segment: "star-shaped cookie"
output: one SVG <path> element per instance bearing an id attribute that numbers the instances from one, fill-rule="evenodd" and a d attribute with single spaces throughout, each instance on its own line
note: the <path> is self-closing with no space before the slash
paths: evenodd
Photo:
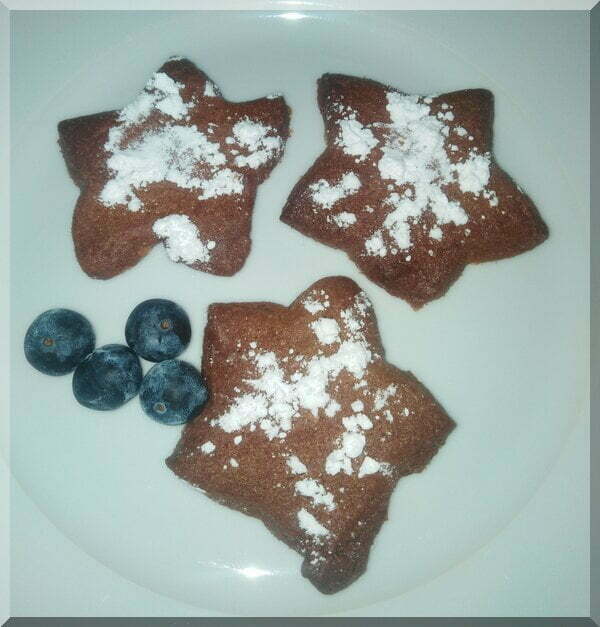
<path id="1" fill-rule="evenodd" d="M 372 305 L 356 283 L 345 277 L 328 277 L 313 284 L 288 307 L 268 302 L 210 305 L 204 339 L 202 366 L 212 397 L 199 416 L 186 426 L 175 450 L 166 463 L 175 473 L 223 504 L 261 519 L 273 534 L 305 557 L 301 572 L 323 593 L 333 593 L 347 586 L 365 571 L 371 545 L 387 515 L 389 498 L 400 477 L 423 470 L 455 425 L 423 385 L 411 374 L 386 362 Z"/>
<path id="2" fill-rule="evenodd" d="M 162 240 L 170 259 L 213 274 L 232 275 L 240 269 L 249 253 L 251 218 L 257 188 L 281 158 L 289 132 L 290 111 L 283 98 L 275 95 L 244 103 L 233 103 L 224 99 L 216 85 L 189 60 L 173 56 L 153 75 L 137 98 L 123 109 L 65 120 L 58 125 L 59 141 L 70 175 L 81 191 L 74 213 L 72 231 L 77 259 L 85 272 L 95 278 L 111 278 L 137 263 L 157 243 Z"/>
<path id="3" fill-rule="evenodd" d="M 408 301 L 415 309 L 444 294 L 467 264 L 509 257 L 533 248 L 546 239 L 548 231 L 531 200 L 496 163 L 492 154 L 493 98 L 489 91 L 481 89 L 466 90 L 427 97 L 409 95 L 372 80 L 327 73 L 318 80 L 318 103 L 325 123 L 326 149 L 293 189 L 283 210 L 281 220 L 312 238 L 345 251 L 367 276 L 392 294 Z"/>

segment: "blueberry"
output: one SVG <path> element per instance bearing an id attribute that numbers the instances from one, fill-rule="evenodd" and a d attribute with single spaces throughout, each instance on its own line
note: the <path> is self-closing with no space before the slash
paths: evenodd
<path id="1" fill-rule="evenodd" d="M 102 410 L 116 409 L 125 403 L 137 394 L 142 380 L 142 369 L 137 355 L 127 346 L 116 344 L 109 344 L 99 348 L 90 354 L 76 367 L 73 377 L 72 386 L 75 397 L 79 403 L 91 409 Z"/>
<path id="2" fill-rule="evenodd" d="M 183 309 L 172 301 L 161 299 L 149 299 L 136 306 L 129 316 L 126 324 L 125 333 L 127 344 L 140 356 L 150 361 L 159 362 L 177 357 L 188 346 L 191 335 L 191 328 L 189 318 Z"/>
<path id="3" fill-rule="evenodd" d="M 140 390 L 140 399 L 142 407 L 146 414 L 155 420 L 164 424 L 174 425 L 184 423 L 196 416 L 208 400 L 209 392 L 203 377 L 192 365 L 180 360 L 167 360 L 153 366 L 144 377 Z"/>
<path id="4" fill-rule="evenodd" d="M 57 308 L 46 311 L 38 316 L 28 328 L 24 341 L 24 350 L 26 358 L 32 366 L 43 373 L 56 376 L 66 374 L 72 371 L 83 358 L 94 350 L 95 336 L 89 321 L 79 313 L 67 309 Z"/>

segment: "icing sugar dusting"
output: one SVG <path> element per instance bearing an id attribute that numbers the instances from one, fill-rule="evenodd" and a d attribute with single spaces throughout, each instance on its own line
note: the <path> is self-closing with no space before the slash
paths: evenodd
<path id="1" fill-rule="evenodd" d="M 216 246 L 215 242 L 210 240 L 205 243 L 200 239 L 200 235 L 197 227 L 186 215 L 174 214 L 159 219 L 155 221 L 152 228 L 157 237 L 165 240 L 165 247 L 168 255 L 174 262 L 181 261 L 190 264 L 197 262 L 208 262 L 210 258 L 210 251 Z"/>
<path id="2" fill-rule="evenodd" d="M 220 152 L 218 143 L 211 142 L 195 125 L 185 126 L 167 124 L 157 129 L 146 133 L 123 148 L 121 144 L 123 130 L 119 126 L 111 128 L 105 148 L 111 155 L 106 162 L 113 175 L 100 192 L 100 201 L 106 206 L 113 206 L 119 204 L 127 204 L 129 210 L 136 211 L 141 208 L 141 202 L 133 190 L 143 188 L 152 183 L 164 181 L 171 182 L 182 188 L 202 188 L 206 182 L 198 176 L 198 163 L 202 164 L 212 170 L 225 163 L 225 156 Z"/>
<path id="3" fill-rule="evenodd" d="M 151 184 L 164 181 L 173 183 L 181 188 L 199 190 L 199 199 L 204 200 L 224 195 L 237 195 L 243 193 L 243 178 L 241 174 L 224 167 L 226 159 L 219 143 L 213 142 L 195 125 L 182 126 L 174 122 L 189 120 L 189 110 L 195 106 L 193 102 L 184 102 L 181 95 L 184 85 L 175 81 L 165 73 L 159 72 L 153 75 L 136 99 L 120 111 L 117 125 L 110 129 L 104 148 L 109 154 L 107 166 L 112 175 L 99 194 L 99 201 L 107 207 L 124 204 L 130 212 L 143 210 L 143 202 L 135 193 Z M 136 125 L 144 124 L 155 112 L 169 119 L 163 124 L 140 133 L 130 133 Z M 206 81 L 204 95 L 210 97 L 218 96 L 213 82 Z"/>
<path id="4" fill-rule="evenodd" d="M 456 162 L 450 161 L 449 152 L 459 155 L 459 147 L 451 143 L 446 147 L 451 129 L 459 137 L 473 138 L 463 126 L 448 126 L 456 120 L 449 103 L 441 103 L 442 112 L 432 113 L 433 97 L 422 97 L 390 91 L 386 94 L 389 121 L 379 121 L 364 125 L 357 120 L 357 112 L 339 102 L 333 106 L 337 112 L 347 112 L 345 117 L 336 121 L 340 131 L 334 141 L 347 154 L 357 157 L 356 162 L 364 160 L 376 148 L 377 160 L 372 164 L 377 166 L 381 179 L 389 182 L 387 195 L 383 202 L 389 210 L 383 221 L 364 239 L 365 254 L 380 257 L 408 250 L 412 247 L 411 226 L 420 221 L 424 212 L 430 210 L 436 220 L 427 233 L 432 240 L 440 242 L 446 232 L 440 226 L 447 224 L 462 226 L 470 220 L 463 206 L 446 194 L 448 186 L 456 185 L 463 194 L 471 194 L 487 199 L 491 208 L 498 205 L 497 195 L 487 188 L 490 177 L 491 154 L 480 154 L 474 146 Z M 322 179 L 309 186 L 314 202 L 329 210 L 339 200 L 357 191 L 351 186 L 344 186 L 342 181 L 335 185 Z M 327 219 L 343 229 L 355 223 L 356 216 L 342 212 Z M 376 138 L 372 130 L 378 130 Z"/>
<path id="5" fill-rule="evenodd" d="M 281 451 L 280 446 L 296 447 L 297 441 L 291 437 L 287 443 L 281 443 L 299 420 L 313 422 L 307 411 L 318 421 L 327 421 L 328 426 L 339 426 L 326 450 L 315 459 L 314 449 L 310 453 L 310 475 L 307 465 L 288 449 L 279 453 L 285 463 L 287 483 L 279 482 L 273 487 L 289 490 L 289 494 L 296 497 L 297 506 L 294 510 L 300 529 L 318 545 L 330 535 L 331 531 L 315 517 L 315 512 L 332 512 L 343 505 L 344 490 L 331 487 L 331 476 L 342 473 L 358 482 L 367 476 L 376 473 L 392 476 L 392 465 L 375 459 L 368 454 L 377 450 L 382 433 L 373 424 L 381 415 L 368 416 L 368 412 L 387 405 L 398 390 L 396 383 L 380 388 L 369 386 L 368 365 L 382 358 L 372 352 L 364 334 L 371 305 L 364 292 L 360 292 L 342 309 L 333 308 L 325 290 L 312 289 L 300 303 L 308 310 L 317 309 L 310 317 L 300 308 L 301 320 L 325 348 L 306 356 L 299 353 L 299 348 L 284 348 L 281 355 L 262 349 L 260 340 L 244 341 L 247 347 L 238 358 L 245 360 L 250 368 L 250 376 L 233 389 L 235 396 L 225 412 L 210 421 L 210 426 L 231 433 L 238 432 L 233 441 L 238 444 L 242 428 L 263 433 L 266 439 L 278 443 L 274 450 Z M 343 385 L 354 391 L 352 398 L 339 397 L 339 376 L 343 374 Z M 331 307 L 331 312 L 339 312 L 335 318 L 315 315 Z M 223 469 L 237 467 L 232 457 Z M 346 410 L 351 409 L 351 415 L 342 414 L 342 399 Z M 235 347 L 242 348 L 241 339 Z M 314 469 L 318 474 L 310 477 Z"/>
<path id="6" fill-rule="evenodd" d="M 444 123 L 455 118 L 451 111 L 435 116 L 431 114 L 430 106 L 417 96 L 407 95 L 389 91 L 387 95 L 387 108 L 392 123 L 387 126 L 387 138 L 381 149 L 382 155 L 377 164 L 382 180 L 392 180 L 397 187 L 409 185 L 409 191 L 401 195 L 396 191 L 392 192 L 385 201 L 393 209 L 385 218 L 383 225 L 399 249 L 406 250 L 412 246 L 410 228 L 428 208 L 434 215 L 437 223 L 430 231 L 431 239 L 440 240 L 444 234 L 438 225 L 452 223 L 458 226 L 468 223 L 468 217 L 462 206 L 457 202 L 448 198 L 444 190 L 446 185 L 457 183 L 461 191 L 478 195 L 484 192 L 489 179 L 491 162 L 489 153 L 477 154 L 473 149 L 465 159 L 456 163 L 451 163 L 445 148 L 445 142 L 450 128 Z M 367 254 L 385 256 L 384 246 L 375 247 L 372 243 L 365 242 Z M 462 137 L 464 129 L 457 127 L 457 133 Z"/>
<path id="7" fill-rule="evenodd" d="M 367 304 L 366 297 L 360 293 L 355 299 L 353 306 L 348 309 L 341 325 L 334 320 L 338 339 L 332 340 L 333 325 L 321 323 L 317 328 L 324 334 L 322 338 L 339 344 L 336 351 L 328 355 L 318 355 L 298 361 L 298 369 L 287 378 L 282 361 L 272 352 L 255 351 L 251 358 L 256 368 L 258 377 L 244 381 L 252 390 L 238 395 L 227 411 L 215 420 L 215 424 L 229 433 L 257 423 L 268 438 L 283 437 L 291 430 L 294 419 L 300 416 L 300 410 L 304 409 L 317 416 L 320 409 L 333 408 L 337 411 L 328 390 L 329 384 L 339 376 L 342 371 L 346 371 L 356 379 L 361 379 L 367 366 L 375 357 L 370 350 L 362 332 L 363 319 Z"/>
<path id="8" fill-rule="evenodd" d="M 199 185 L 202 190 L 202 195 L 198 198 L 203 199 L 212 198 L 223 195 L 228 195 L 241 194 L 244 188 L 242 175 L 227 168 L 219 170 L 212 178 L 204 179 L 200 181 Z"/>
<path id="9" fill-rule="evenodd" d="M 120 111 L 118 119 L 125 127 L 142 121 L 148 117 L 154 108 L 173 118 L 178 120 L 184 118 L 192 105 L 184 103 L 179 92 L 183 85 L 175 81 L 165 73 L 157 72 L 148 80 L 143 91 L 137 96 L 135 100 Z"/>

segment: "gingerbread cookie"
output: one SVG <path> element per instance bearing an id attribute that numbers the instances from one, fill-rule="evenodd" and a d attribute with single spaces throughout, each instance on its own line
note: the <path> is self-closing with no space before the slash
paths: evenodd
<path id="1" fill-rule="evenodd" d="M 70 175 L 81 191 L 74 213 L 72 232 L 77 258 L 84 271 L 94 278 L 108 279 L 136 264 L 161 239 L 170 258 L 199 270 L 221 275 L 232 275 L 240 269 L 249 253 L 251 218 L 257 188 L 281 158 L 289 132 L 290 111 L 282 97 L 273 96 L 242 103 L 232 103 L 223 98 L 217 86 L 189 60 L 173 56 L 153 75 L 137 98 L 123 109 L 66 120 L 59 123 L 59 141 Z"/>
<path id="2" fill-rule="evenodd" d="M 280 217 L 283 221 L 312 238 L 345 251 L 366 275 L 389 292 L 406 300 L 416 309 L 445 293 L 467 264 L 510 257 L 535 247 L 547 238 L 548 230 L 530 199 L 495 162 L 492 153 L 493 98 L 491 92 L 480 89 L 466 90 L 428 97 L 409 95 L 375 81 L 336 74 L 326 74 L 318 80 L 318 102 L 325 123 L 326 149 L 293 189 Z"/>
<path id="3" fill-rule="evenodd" d="M 267 302 L 210 305 L 204 339 L 202 366 L 212 397 L 199 416 L 187 425 L 167 465 L 178 475 L 223 504 L 261 519 L 270 531 L 304 557 L 302 573 L 323 593 L 333 593 L 347 586 L 365 571 L 371 545 L 387 515 L 389 498 L 400 477 L 423 470 L 455 425 L 427 390 L 410 374 L 386 362 L 371 302 L 350 278 L 330 277 L 316 282 L 287 307 Z"/>

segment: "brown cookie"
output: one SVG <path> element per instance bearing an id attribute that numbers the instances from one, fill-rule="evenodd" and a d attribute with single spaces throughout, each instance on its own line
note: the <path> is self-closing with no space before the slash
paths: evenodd
<path id="1" fill-rule="evenodd" d="M 306 235 L 331 246 L 344 250 L 366 275 L 389 292 L 406 300 L 416 309 L 445 293 L 467 264 L 509 257 L 533 248 L 547 238 L 548 230 L 530 199 L 495 162 L 492 153 L 493 96 L 489 91 L 480 89 L 466 90 L 428 97 L 412 96 L 372 80 L 327 73 L 318 80 L 318 101 L 325 125 L 326 149 L 292 190 L 281 216 L 283 221 Z"/>
<path id="2" fill-rule="evenodd" d="M 261 519 L 273 534 L 305 557 L 301 572 L 323 593 L 333 593 L 347 586 L 364 572 L 372 543 L 387 514 L 389 498 L 400 477 L 423 470 L 455 425 L 433 397 L 412 375 L 386 362 L 372 306 L 366 295 L 350 278 L 330 277 L 318 281 L 301 294 L 289 307 L 267 302 L 210 305 L 204 339 L 202 367 L 212 396 L 200 415 L 185 427 L 181 439 L 166 464 L 178 475 L 223 504 Z"/>
<path id="3" fill-rule="evenodd" d="M 154 74 L 138 97 L 123 109 L 65 120 L 58 125 L 59 141 L 70 175 L 81 191 L 73 216 L 72 232 L 77 258 L 84 271 L 94 278 L 111 278 L 136 264 L 158 241 L 163 240 L 169 257 L 197 269 L 219 275 L 232 275 L 241 268 L 250 250 L 251 217 L 257 187 L 281 158 L 289 132 L 290 111 L 282 97 L 273 96 L 242 103 L 233 103 L 224 99 L 215 84 L 189 60 L 173 56 Z"/>

